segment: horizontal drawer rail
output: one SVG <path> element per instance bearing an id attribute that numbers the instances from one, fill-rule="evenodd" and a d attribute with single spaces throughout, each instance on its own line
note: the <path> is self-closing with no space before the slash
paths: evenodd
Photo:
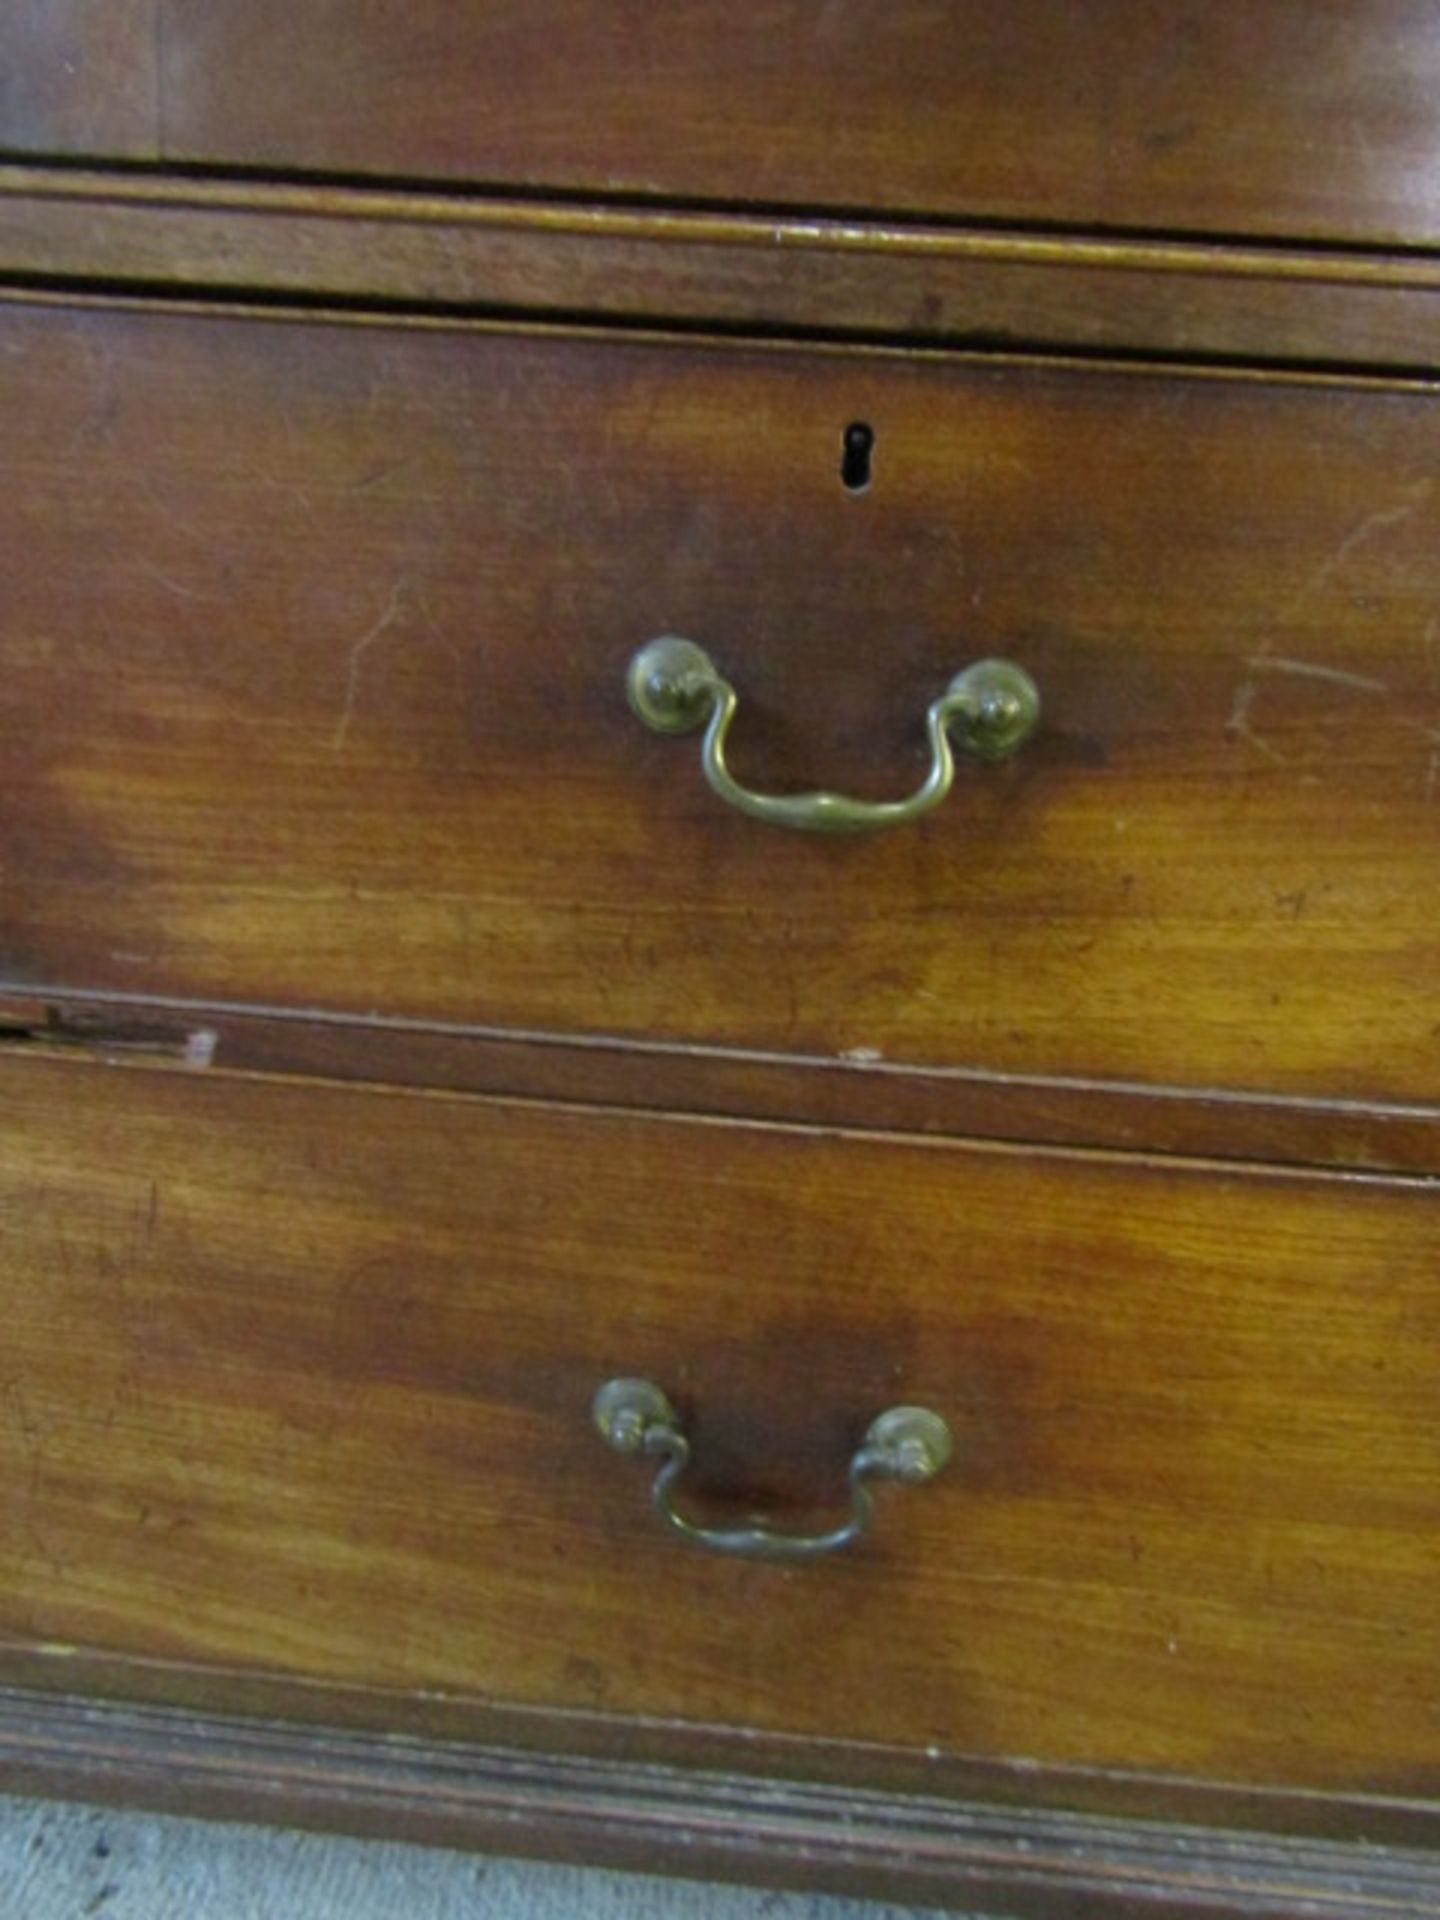
<path id="1" fill-rule="evenodd" d="M 410 310 L 521 315 L 815 338 L 890 340 L 915 346 L 1042 350 L 1419 373 L 1434 368 L 1440 261 L 1428 254 L 1045 234 L 787 214 L 715 213 L 516 198 L 470 198 L 382 190 L 0 164 L 0 282 L 355 303 Z"/>

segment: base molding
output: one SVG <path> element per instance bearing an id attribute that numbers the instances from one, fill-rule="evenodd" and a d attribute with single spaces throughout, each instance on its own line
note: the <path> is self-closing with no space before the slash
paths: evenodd
<path id="1" fill-rule="evenodd" d="M 764 1778 L 736 1773 L 346 1730 L 320 1730 L 275 1722 L 69 1698 L 14 1688 L 0 1690 L 0 1786 L 6 1790 L 679 1874 L 887 1898 L 1043 1920 L 1158 1920 L 1158 1915 L 1315 1920 L 1434 1916 L 1440 1909 L 1440 1855 L 1394 1846 L 1268 1835 Z"/>

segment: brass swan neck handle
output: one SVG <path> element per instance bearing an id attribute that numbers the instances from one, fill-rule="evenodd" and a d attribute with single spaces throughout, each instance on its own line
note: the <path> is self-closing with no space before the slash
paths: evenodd
<path id="1" fill-rule="evenodd" d="M 664 1526 L 690 1543 L 726 1555 L 794 1563 L 814 1560 L 850 1546 L 864 1535 L 872 1519 L 873 1503 L 867 1481 L 884 1478 L 914 1485 L 934 1477 L 951 1457 L 954 1441 L 942 1417 L 920 1407 L 894 1407 L 876 1417 L 848 1465 L 850 1512 L 844 1523 L 820 1533 L 798 1534 L 756 1523 L 732 1528 L 700 1526 L 687 1518 L 673 1503 L 672 1490 L 691 1459 L 691 1445 L 667 1396 L 650 1381 L 620 1378 L 606 1383 L 596 1395 L 591 1412 L 603 1440 L 617 1452 L 647 1456 L 660 1462 L 651 1490 L 651 1506 Z"/>
<path id="2" fill-rule="evenodd" d="M 1036 686 L 1024 669 L 1002 659 L 979 660 L 958 674 L 925 714 L 932 766 L 920 786 L 901 801 L 867 802 L 825 790 L 786 796 L 758 793 L 737 783 L 726 762 L 726 740 L 738 706 L 738 695 L 701 646 L 674 635 L 652 640 L 633 657 L 627 677 L 627 693 L 633 712 L 654 731 L 679 734 L 707 726 L 701 750 L 702 770 L 710 786 L 721 798 L 745 814 L 784 827 L 823 832 L 855 832 L 905 824 L 935 809 L 950 793 L 955 767 L 952 740 L 977 757 L 994 760 L 1011 754 L 1029 738 L 1039 721 L 1040 703 Z"/>

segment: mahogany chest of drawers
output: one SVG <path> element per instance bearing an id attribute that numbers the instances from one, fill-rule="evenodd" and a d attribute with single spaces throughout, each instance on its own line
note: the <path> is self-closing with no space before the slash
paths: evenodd
<path id="1" fill-rule="evenodd" d="M 23 1785 L 1037 1915 L 1421 1915 L 1440 1906 L 1440 398 L 1440 33 L 1421 4 L 1052 4 L 382 4 L 380 0 L 22 0 L 0 23 L 0 888 L 0 1778 Z"/>

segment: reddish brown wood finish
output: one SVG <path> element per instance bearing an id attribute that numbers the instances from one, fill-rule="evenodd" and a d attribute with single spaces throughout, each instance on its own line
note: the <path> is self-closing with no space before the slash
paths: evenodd
<path id="1" fill-rule="evenodd" d="M 0 1048 L 117 1064 L 181 1064 L 470 1093 L 506 1094 L 665 1111 L 669 1109 L 882 1131 L 982 1136 L 1015 1142 L 1146 1150 L 1198 1157 L 1407 1173 L 1440 1173 L 1440 1109 L 1312 1099 L 1298 1100 L 1118 1083 L 910 1069 L 879 1062 L 748 1053 L 678 1044 L 582 1040 L 538 1033 L 470 1032 L 399 1023 L 262 1015 L 196 1004 L 0 994 Z"/>
<path id="2" fill-rule="evenodd" d="M 0 952 L 9 986 L 58 986 L 966 1068 L 1429 1102 L 1439 1075 L 1440 533 L 1430 390 L 425 328 L 10 304 L 0 325 L 5 548 L 26 558 L 0 585 L 0 727 L 7 870 Z M 752 785 L 903 792 L 917 779 L 921 712 L 967 659 L 1003 652 L 1034 672 L 1047 705 L 1044 733 L 1011 764 L 964 768 L 948 806 L 918 828 L 851 840 L 788 834 L 737 817 L 704 788 L 694 741 L 649 736 L 626 709 L 622 680 L 632 649 L 667 628 L 706 642 L 742 692 L 733 761 Z M 857 416 L 877 429 L 873 487 L 850 495 L 838 478 L 841 432 Z"/>
<path id="3" fill-rule="evenodd" d="M 1080 1816 L 1035 1806 L 1006 1809 L 930 1796 L 900 1798 L 734 1773 L 697 1773 L 644 1763 L 633 1751 L 599 1763 L 572 1752 L 545 1756 L 469 1744 L 441 1744 L 66 1701 L 7 1689 L 0 1696 L 0 1777 L 27 1790 L 231 1817 L 273 1819 L 279 1797 L 288 1824 L 395 1834 L 405 1839 L 592 1858 L 653 1873 L 657 1865 L 692 1876 L 740 1877 L 852 1895 L 864 1893 L 1046 1920 L 1417 1920 L 1434 1914 L 1440 1876 L 1433 1855 L 1367 1841 L 1361 1882 L 1354 1846 Z"/>
<path id="4" fill-rule="evenodd" d="M 117 158 L 152 159 L 156 156 L 160 84 L 158 60 L 160 0 L 6 0 L 0 15 L 0 149 L 52 153 L 95 153 Z"/>
<path id="5" fill-rule="evenodd" d="M 897 1831 L 943 1804 L 964 1821 L 967 1809 L 988 1808 L 998 1822 L 1079 1815 L 1110 1823 L 1118 1833 L 1159 1822 L 1210 1835 L 1218 1851 L 1240 1835 L 1334 1843 L 1354 1857 L 1357 1847 L 1435 1853 L 1440 1807 L 1432 1800 L 1369 1794 L 1300 1792 L 1114 1768 L 1055 1767 L 928 1747 L 779 1734 L 739 1726 L 569 1708 L 538 1708 L 470 1695 L 343 1684 L 236 1665 L 110 1653 L 66 1643 L 29 1643 L 0 1636 L 0 1777 L 11 1778 L 25 1765 L 22 1743 L 54 1747 L 45 1760 L 54 1781 L 64 1780 L 64 1728 L 88 1711 L 95 1735 L 130 1722 L 142 1738 L 163 1721 L 177 1750 L 204 1748 L 212 1737 L 241 1737 L 261 1747 L 256 1784 L 284 1793 L 284 1745 L 375 1734 L 417 1757 L 428 1750 L 463 1766 L 466 1751 L 507 1757 L 512 1770 L 543 1781 L 549 1759 L 561 1778 L 571 1763 L 594 1778 L 628 1767 L 676 1776 L 695 1770 L 694 1805 L 700 1811 L 719 1777 L 742 1777 L 768 1791 L 827 1789 L 850 1814 L 892 1823 Z M 819 1867 L 822 1848 L 816 1844 L 794 1863 L 802 1875 Z M 81 1740 L 69 1756 L 82 1770 L 95 1749 Z M 216 1793 L 208 1810 L 224 1813 L 226 1796 Z M 265 1728 L 275 1729 L 267 1756 Z"/>
<path id="6" fill-rule="evenodd" d="M 943 345 L 1083 349 L 1266 362 L 1421 368 L 1436 366 L 1440 263 L 1421 257 L 1188 242 L 1040 237 L 1034 234 L 777 216 L 715 214 L 305 186 L 0 166 L 0 274 L 36 281 L 297 299 L 343 298 L 412 306 L 571 316 L 631 324 L 672 323 Z"/>
<path id="7" fill-rule="evenodd" d="M 407 176 L 698 199 L 850 207 L 1057 223 L 1433 244 L 1440 236 L 1440 33 L 1427 0 L 1271 0 L 1245 8 L 1188 0 L 1111 0 L 1084 7 L 1056 0 L 1002 8 L 984 0 L 750 1 L 726 8 L 701 0 L 428 1 L 403 7 L 376 0 L 112 0 L 108 3 L 10 7 L 0 28 L 0 70 L 43 76 L 38 101 L 18 87 L 0 124 L 0 145 L 32 152 L 137 153 L 173 161 Z M 155 68 L 109 76 L 95 55 L 97 36 L 145 34 L 154 16 Z M 84 69 L 78 112 L 66 60 Z"/>
<path id="8" fill-rule="evenodd" d="M 5 1139 L 0 1254 L 7 1306 L 0 1623 L 6 1634 L 327 1679 L 881 1741 L 1299 1788 L 1423 1796 L 1440 1782 L 1436 1585 L 1437 1193 L 1432 1187 L 838 1138 L 810 1132 L 43 1063 L 12 1063 L 0 1081 Z M 873 1540 L 852 1555 L 800 1572 L 713 1560 L 656 1532 L 644 1465 L 608 1454 L 589 1425 L 589 1395 L 612 1373 L 652 1375 L 676 1396 L 695 1434 L 699 1509 L 821 1519 L 857 1436 L 880 1406 L 902 1399 L 936 1406 L 955 1424 L 958 1460 L 939 1482 L 885 1497 Z"/>

